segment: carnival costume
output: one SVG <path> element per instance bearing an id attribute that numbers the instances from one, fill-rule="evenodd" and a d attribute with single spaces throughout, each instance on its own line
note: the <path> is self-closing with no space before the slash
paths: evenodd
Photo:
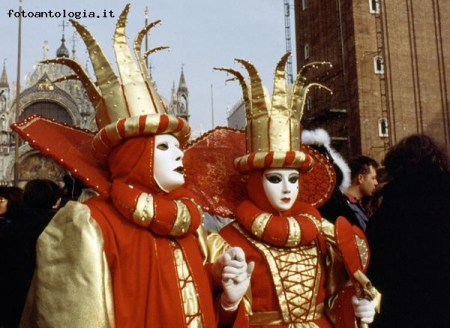
<path id="1" fill-rule="evenodd" d="M 75 21 L 71 21 L 86 44 L 97 79 L 96 84 L 90 80 L 87 72 L 74 61 L 66 58 L 46 61 L 70 66 L 76 74 L 65 78 L 75 78 L 82 81 L 96 110 L 97 134 L 35 116 L 12 127 L 35 148 L 52 157 L 77 177 L 100 194 L 84 203 L 70 202 L 58 213 L 38 240 L 37 251 L 38 265 L 22 320 L 22 327 L 216 327 L 223 307 L 235 310 L 237 304 L 229 304 L 223 296 L 215 302 L 213 293 L 214 263 L 229 246 L 217 235 L 207 234 L 201 227 L 202 210 L 194 194 L 182 186 L 168 192 L 155 177 L 154 156 L 156 139 L 162 135 L 173 135 L 183 146 L 190 136 L 190 126 L 183 119 L 167 114 L 164 104 L 150 82 L 140 48 L 144 35 L 160 21 L 149 24 L 136 36 L 134 47 L 139 66 L 139 70 L 128 47 L 125 32 L 126 19 L 129 9 L 128 4 L 118 19 L 114 37 L 114 48 L 120 75 L 119 80 L 97 42 L 88 30 Z M 150 49 L 148 54 L 166 47 Z M 182 165 L 174 170 L 181 174 Z"/>
<path id="2" fill-rule="evenodd" d="M 300 142 L 300 123 L 305 99 L 310 87 L 327 88 L 317 83 L 306 83 L 305 73 L 311 68 L 318 68 L 327 63 L 313 63 L 302 68 L 292 89 L 287 89 L 285 82 L 285 65 L 290 54 L 282 56 L 276 68 L 273 96 L 271 102 L 255 67 L 246 60 L 235 59 L 246 68 L 250 77 L 250 83 L 246 82 L 240 72 L 227 68 L 216 68 L 234 75 L 242 86 L 247 118 L 246 135 L 246 153 L 235 159 L 234 164 L 237 171 L 243 174 L 248 174 L 247 185 L 248 197 L 237 208 L 236 221 L 222 229 L 220 233 L 230 244 L 240 246 L 246 254 L 247 259 L 255 262 L 255 269 L 251 285 L 251 308 L 249 315 L 250 327 L 346 327 L 356 326 L 356 322 L 351 304 L 346 308 L 341 305 L 349 300 L 349 291 L 354 294 L 340 253 L 336 246 L 334 226 L 322 218 L 316 207 L 324 203 L 332 193 L 335 183 L 335 174 L 331 164 L 323 155 Z M 300 171 L 300 193 L 290 210 L 279 212 L 271 205 L 263 188 L 263 177 L 265 170 L 272 168 L 288 168 Z M 308 177 L 309 181 L 305 183 L 304 177 Z"/>

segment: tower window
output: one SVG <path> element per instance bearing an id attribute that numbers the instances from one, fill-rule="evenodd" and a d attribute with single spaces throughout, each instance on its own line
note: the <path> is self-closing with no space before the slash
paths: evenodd
<path id="1" fill-rule="evenodd" d="M 378 121 L 378 133 L 379 137 L 388 137 L 389 135 L 388 126 L 388 122 L 386 118 L 380 118 Z"/>
<path id="2" fill-rule="evenodd" d="M 380 10 L 380 0 L 369 0 L 369 10 L 371 14 L 379 14 Z"/>
<path id="3" fill-rule="evenodd" d="M 309 43 L 308 45 L 307 42 L 304 46 L 304 58 L 305 60 L 309 59 L 310 55 Z"/>
<path id="4" fill-rule="evenodd" d="M 382 57 L 378 55 L 373 58 L 374 64 L 374 70 L 375 74 L 384 74 L 384 62 Z"/>

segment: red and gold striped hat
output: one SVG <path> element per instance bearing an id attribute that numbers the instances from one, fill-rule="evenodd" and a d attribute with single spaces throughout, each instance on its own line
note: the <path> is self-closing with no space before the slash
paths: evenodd
<path id="1" fill-rule="evenodd" d="M 248 85 L 241 73 L 233 69 L 227 68 L 214 68 L 218 70 L 225 71 L 235 76 L 242 87 L 247 119 L 246 130 L 246 155 L 235 159 L 234 164 L 236 169 L 241 173 L 248 173 L 254 169 L 279 168 L 293 168 L 300 169 L 303 173 L 311 168 L 313 160 L 311 156 L 301 151 L 300 124 L 307 94 L 310 87 L 315 86 L 332 91 L 319 83 L 307 83 L 304 74 L 308 69 L 331 64 L 327 62 L 313 62 L 301 68 L 293 86 L 287 86 L 285 82 L 285 66 L 291 53 L 286 53 L 277 64 L 275 72 L 273 96 L 271 101 L 255 67 L 247 61 L 242 59 L 235 60 L 243 65 L 249 73 L 250 81 Z"/>
<path id="2" fill-rule="evenodd" d="M 113 45 L 120 77 L 117 76 L 99 44 L 88 30 L 76 21 L 70 21 L 81 36 L 86 45 L 97 80 L 96 82 L 92 81 L 86 71 L 76 61 L 66 58 L 60 58 L 44 61 L 48 63 L 58 63 L 70 67 L 76 74 L 68 76 L 64 79 L 79 79 L 83 84 L 95 109 L 95 117 L 99 130 L 93 140 L 93 146 L 101 163 L 106 163 L 110 151 L 125 139 L 146 134 L 160 134 L 169 133 L 173 135 L 183 144 L 189 139 L 191 129 L 184 119 L 168 114 L 165 106 L 161 98 L 153 86 L 144 60 L 150 54 L 169 47 L 161 46 L 148 50 L 145 54 L 141 54 L 141 46 L 145 35 L 155 26 L 161 22 L 159 20 L 151 23 L 142 29 L 134 39 L 134 51 L 137 62 L 134 58 L 128 45 L 125 31 L 127 16 L 131 5 L 127 4 L 118 19 L 113 39 Z"/>

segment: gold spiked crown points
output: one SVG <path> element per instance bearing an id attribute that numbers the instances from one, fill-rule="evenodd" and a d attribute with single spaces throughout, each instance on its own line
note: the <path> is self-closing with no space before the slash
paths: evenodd
<path id="1" fill-rule="evenodd" d="M 285 80 L 285 66 L 291 53 L 286 53 L 280 60 L 276 66 L 272 99 L 271 100 L 254 65 L 244 59 L 236 59 L 247 71 L 249 75 L 249 84 L 239 71 L 229 68 L 214 68 L 231 74 L 239 81 L 242 88 L 247 120 L 246 129 L 246 144 L 247 154 L 235 160 L 235 168 L 242 173 L 248 173 L 251 169 L 266 168 L 279 168 L 283 167 L 296 168 L 309 167 L 310 160 L 300 149 L 301 142 L 300 137 L 301 122 L 307 94 L 310 88 L 314 86 L 331 91 L 328 87 L 318 83 L 308 83 L 304 74 L 310 69 L 326 65 L 333 66 L 328 62 L 313 62 L 302 67 L 299 71 L 294 86 L 287 86 Z"/>
<path id="2" fill-rule="evenodd" d="M 134 40 L 133 46 L 135 58 L 133 56 L 127 41 L 125 30 L 130 4 L 127 4 L 118 19 L 113 38 L 113 46 L 119 74 L 118 77 L 99 44 L 89 30 L 75 20 L 69 20 L 85 42 L 96 78 L 95 82 L 90 79 L 89 75 L 76 61 L 65 58 L 60 58 L 43 61 L 62 64 L 71 68 L 75 74 L 64 78 L 69 79 L 78 79 L 83 83 L 95 110 L 96 123 L 100 130 L 94 138 L 93 144 L 101 161 L 105 162 L 111 150 L 126 138 L 147 134 L 154 134 L 171 133 L 183 143 L 188 140 L 190 133 L 190 127 L 185 120 L 168 114 L 162 99 L 154 88 L 145 63 L 146 56 L 169 47 L 163 46 L 152 48 L 142 55 L 141 50 L 142 41 L 147 33 L 161 22 L 158 20 L 149 24 L 139 31 Z"/>

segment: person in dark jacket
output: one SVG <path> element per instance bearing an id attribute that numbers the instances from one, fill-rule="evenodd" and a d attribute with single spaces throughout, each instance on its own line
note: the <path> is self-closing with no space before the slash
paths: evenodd
<path id="1" fill-rule="evenodd" d="M 34 272 L 36 264 L 36 240 L 55 214 L 62 195 L 62 191 L 58 184 L 50 180 L 42 179 L 28 181 L 24 189 L 23 196 L 25 207 L 10 214 L 11 223 L 0 226 L 0 328 L 18 327 L 28 291 Z"/>
<path id="2" fill-rule="evenodd" d="M 391 179 L 383 189 L 383 199 L 379 208 L 370 219 L 366 232 L 371 252 L 371 261 L 367 275 L 382 294 L 381 312 L 370 327 L 431 327 L 436 328 L 449 326 L 449 320 L 446 315 L 450 304 L 450 162 L 448 154 L 429 136 L 422 134 L 414 134 L 401 140 L 389 150 L 384 159 L 385 168 Z"/>
<path id="3" fill-rule="evenodd" d="M 369 220 L 369 216 L 366 209 L 367 200 L 370 199 L 375 191 L 378 184 L 377 174 L 377 170 L 379 166 L 378 162 L 374 159 L 370 157 L 362 155 L 360 155 L 351 159 L 349 163 L 351 174 L 351 184 L 344 193 L 345 199 L 346 197 L 348 207 L 353 211 L 353 215 L 348 217 L 349 221 L 354 225 L 358 226 L 361 230 L 365 231 Z"/>

